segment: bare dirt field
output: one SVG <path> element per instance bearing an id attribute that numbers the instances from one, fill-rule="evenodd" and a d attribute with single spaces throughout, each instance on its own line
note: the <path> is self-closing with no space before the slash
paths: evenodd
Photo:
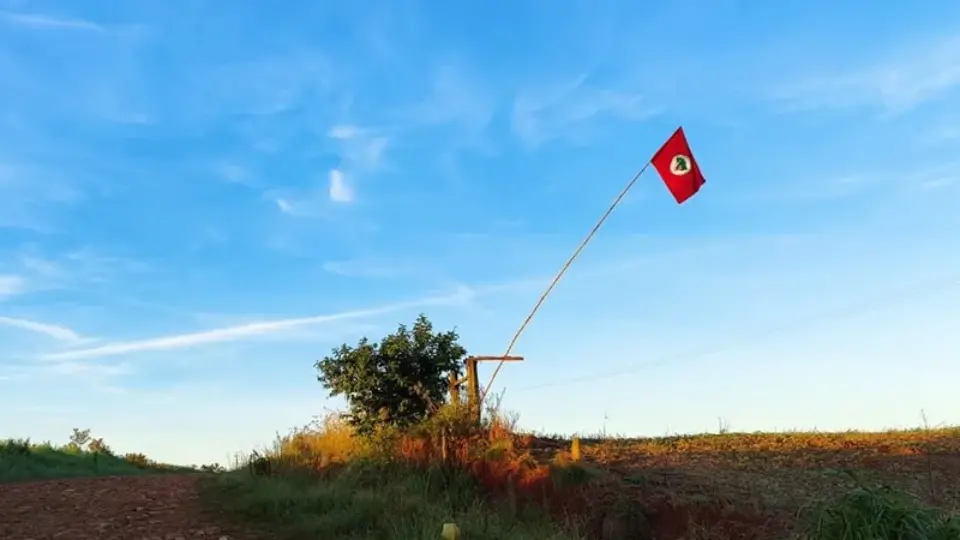
<path id="1" fill-rule="evenodd" d="M 799 512 L 810 503 L 842 494 L 859 485 L 886 486 L 908 493 L 930 506 L 953 512 L 960 510 L 960 429 L 865 433 L 812 433 L 704 435 L 636 440 L 624 439 L 582 440 L 583 461 L 608 474 L 613 486 L 646 509 L 658 540 L 686 538 L 731 538 L 760 539 L 783 538 L 792 531 Z M 570 442 L 554 439 L 539 439 L 534 445 L 543 459 L 568 450 Z"/>
<path id="2" fill-rule="evenodd" d="M 0 538 L 7 540 L 240 540 L 252 539 L 224 525 L 219 517 L 203 510 L 199 500 L 199 483 L 202 477 L 196 474 L 157 474 L 159 475 L 99 477 L 36 481 L 0 485 Z"/>

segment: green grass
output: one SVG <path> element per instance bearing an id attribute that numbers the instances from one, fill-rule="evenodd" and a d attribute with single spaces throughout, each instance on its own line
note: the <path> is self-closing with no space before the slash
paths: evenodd
<path id="1" fill-rule="evenodd" d="M 92 452 L 67 445 L 58 447 L 48 443 L 33 444 L 28 440 L 8 439 L 0 441 L 0 483 L 76 477 L 151 474 L 162 472 L 188 472 L 194 469 L 158 464 L 150 461 L 141 455 L 132 455 L 130 460 L 107 453 Z"/>
<path id="2" fill-rule="evenodd" d="M 905 493 L 888 488 L 863 485 L 855 478 L 859 485 L 839 497 L 820 501 L 805 510 L 801 516 L 805 539 L 816 540 L 960 540 L 960 515 L 954 515 L 923 505 Z"/>
<path id="3" fill-rule="evenodd" d="M 548 539 L 562 540 L 580 538 L 564 530 L 537 509 L 511 511 L 507 506 L 483 502 L 473 481 L 468 475 L 444 472 L 439 469 L 420 473 L 398 466 L 390 467 L 378 466 L 366 461 L 357 461 L 322 480 L 311 474 L 291 472 L 273 476 L 255 476 L 243 469 L 216 476 L 210 480 L 205 496 L 228 514 L 270 530 L 271 534 L 290 539 L 342 538 L 355 540 L 438 539 L 443 523 L 457 523 L 465 538 L 473 540 Z"/>

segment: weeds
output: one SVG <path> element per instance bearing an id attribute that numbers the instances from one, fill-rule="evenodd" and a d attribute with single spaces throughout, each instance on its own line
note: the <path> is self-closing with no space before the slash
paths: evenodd
<path id="1" fill-rule="evenodd" d="M 209 483 L 208 495 L 236 516 L 270 526 L 292 538 L 306 537 L 372 539 L 403 539 L 436 538 L 443 523 L 457 523 L 471 538 L 500 540 L 513 538 L 562 539 L 580 538 L 572 530 L 548 519 L 555 487 L 562 482 L 554 480 L 554 467 L 536 463 L 503 419 L 495 418 L 478 429 L 465 411 L 451 406 L 415 428 L 403 431 L 383 429 L 365 438 L 357 437 L 341 417 L 333 416 L 277 439 L 272 449 L 253 452 L 239 468 Z M 565 484 L 577 475 L 568 475 Z"/>
<path id="2" fill-rule="evenodd" d="M 868 486 L 852 475 L 857 486 L 837 498 L 821 501 L 804 510 L 801 514 L 804 527 L 804 538 L 811 540 L 960 540 L 960 516 L 951 516 L 939 510 L 923 505 L 905 493 L 886 487 Z"/>

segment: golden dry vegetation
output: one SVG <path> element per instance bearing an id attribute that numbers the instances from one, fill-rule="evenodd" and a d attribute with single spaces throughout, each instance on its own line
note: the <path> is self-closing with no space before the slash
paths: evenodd
<path id="1" fill-rule="evenodd" d="M 801 536 L 815 540 L 855 540 L 858 520 L 891 531 L 912 520 L 927 528 L 910 538 L 935 538 L 922 531 L 941 530 L 947 540 L 960 533 L 960 518 L 948 519 L 960 510 L 960 428 L 928 429 L 874 433 L 739 433 L 635 439 L 619 438 L 585 438 L 577 440 L 518 434 L 500 417 L 480 431 L 442 419 L 420 430 L 371 443 L 354 437 L 348 425 L 333 416 L 319 424 L 279 439 L 272 453 L 279 467 L 297 468 L 303 464 L 315 469 L 337 472 L 376 453 L 377 459 L 408 464 L 419 470 L 433 470 L 444 465 L 465 473 L 475 481 L 487 503 L 512 515 L 531 507 L 547 512 L 555 526 L 544 538 L 652 538 L 670 540 L 702 538 L 774 540 Z"/>

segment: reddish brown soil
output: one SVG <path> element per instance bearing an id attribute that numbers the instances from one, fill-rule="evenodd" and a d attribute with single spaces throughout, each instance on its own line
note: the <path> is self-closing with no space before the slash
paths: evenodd
<path id="1" fill-rule="evenodd" d="M 199 475 L 151 475 L 138 477 L 110 477 L 63 479 L 0 485 L 0 539 L 11 540 L 253 540 L 253 535 L 241 533 L 225 525 L 223 520 L 202 508 L 199 497 Z"/>
<path id="2" fill-rule="evenodd" d="M 907 492 L 928 505 L 949 512 L 960 513 L 960 428 L 878 433 L 822 433 L 709 435 L 655 439 L 582 440 L 583 460 L 605 474 L 608 499 L 628 499 L 643 508 L 657 540 L 675 540 L 696 537 L 737 540 L 767 540 L 784 538 L 796 522 L 799 509 L 813 501 L 838 495 L 856 485 L 846 470 L 870 486 L 885 485 Z M 541 439 L 534 441 L 534 455 L 541 461 L 551 461 L 562 455 L 569 456 L 570 441 Z"/>

